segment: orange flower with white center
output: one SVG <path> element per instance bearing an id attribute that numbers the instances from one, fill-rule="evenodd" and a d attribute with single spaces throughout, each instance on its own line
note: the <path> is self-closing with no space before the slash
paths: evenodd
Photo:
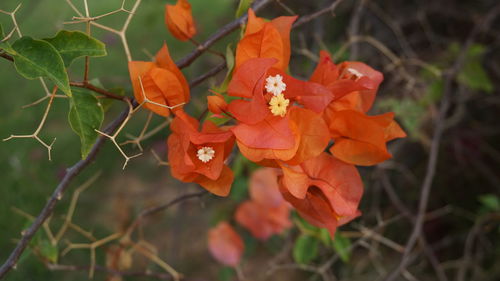
<path id="1" fill-rule="evenodd" d="M 197 150 L 197 155 L 198 159 L 204 163 L 206 163 L 213 159 L 215 155 L 215 150 L 211 147 L 203 147 Z"/>
<path id="2" fill-rule="evenodd" d="M 289 99 L 286 99 L 283 94 L 278 94 L 280 95 L 274 96 L 272 97 L 269 103 L 269 108 L 274 116 L 279 116 L 283 117 L 286 115 L 287 109 L 288 106 L 290 102 Z"/>
<path id="3" fill-rule="evenodd" d="M 268 76 L 266 79 L 266 83 L 265 87 L 268 93 L 272 93 L 275 97 L 283 93 L 282 92 L 286 90 L 286 85 L 283 81 L 283 76 L 282 76 L 278 74 L 275 76 Z"/>

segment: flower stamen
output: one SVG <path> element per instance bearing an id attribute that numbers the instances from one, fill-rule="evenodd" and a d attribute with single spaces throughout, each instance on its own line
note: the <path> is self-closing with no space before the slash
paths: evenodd
<path id="1" fill-rule="evenodd" d="M 197 155 L 198 159 L 204 163 L 206 163 L 213 159 L 215 155 L 215 150 L 211 147 L 203 147 L 197 150 Z"/>

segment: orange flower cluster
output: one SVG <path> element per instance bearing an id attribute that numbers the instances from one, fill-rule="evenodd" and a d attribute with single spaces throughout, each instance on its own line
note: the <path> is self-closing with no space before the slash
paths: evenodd
<path id="1" fill-rule="evenodd" d="M 189 88 L 185 78 L 170 58 L 166 45 L 161 49 L 154 62 L 130 62 L 130 72 L 136 98 L 148 109 L 163 116 L 168 116 L 172 108 L 175 116 L 168 141 L 168 157 L 172 175 L 183 182 L 196 182 L 214 194 L 224 196 L 229 194 L 234 175 L 226 163 L 235 143 L 243 156 L 256 163 L 273 169 L 258 170 L 253 176 L 250 185 L 251 200 L 243 203 L 236 211 L 235 219 L 256 237 L 263 240 L 290 227 L 289 214 L 291 204 L 310 224 L 327 228 L 333 237 L 337 227 L 360 215 L 358 207 L 363 191 L 362 182 L 355 165 L 374 165 L 391 157 L 385 144 L 392 139 L 405 137 L 405 133 L 394 120 L 394 113 L 370 116 L 366 113 L 372 106 L 379 86 L 383 79 L 383 74 L 360 62 L 344 62 L 336 65 L 326 52 L 321 52 L 319 63 L 308 81 L 296 79 L 287 73 L 290 56 L 290 32 L 296 17 L 279 17 L 270 21 L 260 18 L 250 8 L 245 32 L 236 49 L 235 68 L 226 93 L 208 96 L 208 108 L 215 116 L 227 118 L 226 126 L 219 127 L 210 121 L 200 122 L 183 111 L 182 105 L 189 101 Z M 176 6 L 167 6 L 166 22 L 173 35 L 182 40 L 190 39 L 195 33 L 190 4 L 185 0 L 179 0 Z M 226 245 L 217 238 L 212 244 L 219 244 L 232 249 L 231 257 L 223 263 L 234 265 L 235 254 L 242 251 L 239 243 L 226 224 L 215 228 L 212 233 L 223 232 L 234 241 Z M 214 255 L 219 255 L 217 246 L 210 246 Z"/>

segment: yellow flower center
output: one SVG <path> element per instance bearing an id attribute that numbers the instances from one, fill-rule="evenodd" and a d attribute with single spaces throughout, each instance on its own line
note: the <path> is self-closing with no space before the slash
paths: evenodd
<path id="1" fill-rule="evenodd" d="M 286 114 L 287 108 L 290 102 L 289 100 L 285 98 L 283 94 L 278 94 L 280 95 L 274 96 L 272 97 L 269 103 L 269 107 L 271 111 L 271 113 L 275 116 L 279 116 L 284 117 Z"/>

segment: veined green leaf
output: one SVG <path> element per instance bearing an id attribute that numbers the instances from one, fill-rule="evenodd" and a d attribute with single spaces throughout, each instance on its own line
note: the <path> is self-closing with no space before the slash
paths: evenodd
<path id="1" fill-rule="evenodd" d="M 68 76 L 62 58 L 56 49 L 48 42 L 41 40 L 36 40 L 28 36 L 25 36 L 13 43 L 12 48 L 14 52 L 8 52 L 13 56 L 16 69 L 24 78 L 33 79 L 40 77 L 46 77 L 52 80 L 58 87 L 62 91 L 69 96 L 71 96 L 71 89 L 70 89 Z"/>
<path id="2" fill-rule="evenodd" d="M 53 45 L 57 49 L 61 56 L 63 60 L 66 67 L 68 67 L 76 58 L 84 56 L 97 57 L 105 56 L 106 54 L 105 44 L 98 40 L 82 32 L 78 31 L 70 31 L 62 30 L 57 33 L 55 37 L 43 39 Z"/>
<path id="3" fill-rule="evenodd" d="M 81 144 L 81 152 L 82 158 L 86 157 L 90 151 L 98 136 L 96 129 L 99 129 L 102 123 L 104 116 L 104 112 L 102 106 L 92 92 L 84 89 L 73 89 L 73 94 L 70 100 L 70 110 L 68 118 L 70 124 L 73 130 L 80 136 Z"/>

